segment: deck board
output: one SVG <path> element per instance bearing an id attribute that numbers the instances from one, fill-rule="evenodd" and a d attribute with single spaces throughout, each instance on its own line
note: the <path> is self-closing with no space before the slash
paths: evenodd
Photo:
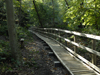
<path id="1" fill-rule="evenodd" d="M 32 32 L 35 34 L 40 38 L 46 42 L 50 47 L 52 49 L 54 53 L 60 61 L 65 67 L 65 69 L 66 67 L 68 71 L 69 69 L 69 72 L 73 75 L 98 75 L 96 74 L 91 70 L 87 68 L 87 67 L 77 60 L 70 55 L 66 49 L 65 49 L 56 42 L 41 35 L 35 32 Z"/>

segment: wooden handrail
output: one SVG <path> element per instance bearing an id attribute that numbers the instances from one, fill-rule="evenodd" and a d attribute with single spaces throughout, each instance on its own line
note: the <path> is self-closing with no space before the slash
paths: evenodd
<path id="1" fill-rule="evenodd" d="M 74 31 L 65 30 L 54 28 L 43 28 L 43 30 L 51 30 L 58 31 L 66 33 L 75 35 L 74 40 L 76 41 L 77 38 L 75 37 L 80 36 L 92 39 L 93 40 L 100 40 L 100 36 L 95 35 L 91 34 L 87 34 Z M 92 49 L 89 48 L 81 45 L 78 45 L 74 47 L 74 51 L 77 51 L 77 46 L 90 52 L 93 53 L 92 56 L 92 63 L 96 64 L 96 56 L 94 55 L 100 56 L 100 52 L 95 51 L 94 48 Z M 63 40 L 68 41 L 68 38 L 67 40 L 65 39 Z M 70 43 L 72 43 L 71 41 Z M 60 37 L 59 36 L 59 38 L 60 38 Z M 93 44 L 94 46 L 94 43 Z M 74 45 L 75 45 L 75 44 L 74 43 Z"/>
<path id="2" fill-rule="evenodd" d="M 61 39 L 65 40 L 65 41 L 70 43 L 74 45 L 75 47 L 74 46 L 74 51 L 64 45 L 65 48 L 70 52 L 81 60 L 84 60 L 81 62 L 85 62 L 88 66 L 89 65 L 94 68 L 96 68 L 94 69 L 98 71 L 99 74 L 100 72 L 99 73 L 100 69 L 94 65 L 96 65 L 96 56 L 100 56 L 100 52 L 96 51 L 95 48 L 95 43 L 96 41 L 94 40 L 100 40 L 100 36 L 89 34 L 81 33 L 73 31 L 65 30 L 54 28 L 37 28 L 39 29 L 35 29 L 40 33 L 41 33 L 45 34 L 50 37 L 53 36 L 54 36 L 54 40 L 57 36 L 60 40 L 59 40 L 61 43 Z M 93 45 L 92 43 L 93 48 L 92 49 L 88 47 L 82 45 L 78 43 L 76 43 L 77 39 L 76 41 L 77 37 L 76 37 L 74 41 L 72 41 L 60 35 L 62 31 L 63 32 L 66 34 L 66 33 L 74 35 L 73 34 L 76 36 L 80 36 L 90 38 L 92 41 L 93 39 Z M 84 58 L 78 54 L 77 53 L 77 47 L 85 50 L 91 53 L 92 53 L 92 63 Z M 56 33 L 54 32 L 58 32 L 58 34 Z"/>
<path id="3" fill-rule="evenodd" d="M 50 34 L 58 37 L 65 40 L 66 41 L 71 43 L 72 44 L 85 50 L 98 56 L 100 56 L 100 52 L 97 51 L 90 48 L 84 46 L 75 42 L 70 40 L 58 35 L 51 33 L 44 32 L 42 33 L 49 34 Z"/>
<path id="4" fill-rule="evenodd" d="M 91 39 L 100 40 L 100 36 L 95 35 L 91 34 L 82 33 L 74 31 L 65 30 L 54 28 L 44 28 L 44 30 L 54 30 L 58 31 L 59 29 L 59 31 L 67 33 L 72 34 L 79 36 L 86 37 Z"/>
<path id="5" fill-rule="evenodd" d="M 97 51 L 90 48 L 84 46 L 75 42 L 63 37 L 56 34 L 45 32 L 42 33 L 49 34 L 50 34 L 60 38 L 65 40 L 65 41 L 69 42 L 74 45 L 85 50 L 98 56 L 100 56 L 100 52 Z"/>

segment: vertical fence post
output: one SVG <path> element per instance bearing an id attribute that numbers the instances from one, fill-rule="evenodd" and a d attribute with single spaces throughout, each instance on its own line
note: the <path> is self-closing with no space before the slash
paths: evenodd
<path id="1" fill-rule="evenodd" d="M 54 40 L 54 30 L 52 31 L 53 37 Z"/>
<path id="2" fill-rule="evenodd" d="M 67 38 L 67 33 L 65 33 L 65 38 Z M 65 46 L 67 46 L 67 41 L 65 41 Z"/>
<path id="3" fill-rule="evenodd" d="M 58 29 L 59 36 L 60 36 L 61 36 L 61 33 Z M 61 38 L 59 37 L 59 43 L 60 41 L 61 43 Z"/>
<path id="4" fill-rule="evenodd" d="M 45 35 L 45 31 L 44 27 L 42 31 L 41 31 L 43 35 Z"/>
<path id="5" fill-rule="evenodd" d="M 49 36 L 48 32 L 49 32 L 46 28 L 47 34 L 47 36 Z"/>
<path id="6" fill-rule="evenodd" d="M 48 35 L 50 38 L 50 29 L 48 29 Z"/>
<path id="7" fill-rule="evenodd" d="M 77 42 L 77 37 L 78 36 L 74 35 L 74 42 Z M 74 52 L 77 53 L 77 46 L 74 46 Z"/>
<path id="8" fill-rule="evenodd" d="M 54 30 L 54 38 L 56 41 L 56 30 Z"/>
<path id="9" fill-rule="evenodd" d="M 39 34 L 41 29 L 39 28 L 38 28 L 38 32 Z"/>
<path id="10" fill-rule="evenodd" d="M 45 34 L 43 32 L 44 28 L 42 29 L 41 27 L 39 30 L 40 35 L 41 34 Z"/>
<path id="11" fill-rule="evenodd" d="M 52 39 L 52 28 L 50 28 L 50 35 Z"/>
<path id="12" fill-rule="evenodd" d="M 46 28 L 46 34 L 48 37 L 48 30 Z"/>
<path id="13" fill-rule="evenodd" d="M 38 27 L 36 30 L 37 34 L 39 31 Z"/>
<path id="14" fill-rule="evenodd" d="M 96 64 L 96 55 L 94 54 L 92 54 L 92 62 L 95 66 Z M 95 50 L 96 42 L 97 41 L 93 39 L 92 42 L 92 49 Z"/>
<path id="15" fill-rule="evenodd" d="M 45 29 L 44 27 L 42 31 L 43 35 L 47 34 L 45 33 Z"/>
<path id="16" fill-rule="evenodd" d="M 47 29 L 45 29 L 45 35 L 47 35 Z"/>
<path id="17" fill-rule="evenodd" d="M 50 29 L 51 31 L 52 34 L 52 28 Z"/>

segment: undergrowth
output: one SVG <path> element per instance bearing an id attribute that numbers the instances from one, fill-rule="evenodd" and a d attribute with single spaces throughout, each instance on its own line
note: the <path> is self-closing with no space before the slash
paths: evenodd
<path id="1" fill-rule="evenodd" d="M 1 75 L 1 73 L 9 71 L 12 71 L 14 67 L 15 67 L 19 68 L 17 67 L 21 66 L 20 64 L 16 64 L 18 61 L 13 58 L 12 54 L 10 54 L 9 49 L 10 51 L 9 42 L 9 41 L 5 39 L 5 40 L 0 39 L 0 75 Z M 17 27 L 17 33 L 18 41 L 19 43 L 18 43 L 20 47 L 20 40 L 22 38 L 24 38 L 25 42 L 24 44 L 27 44 L 28 41 L 32 41 L 33 39 L 32 38 L 32 34 L 30 32 L 29 33 L 27 29 L 21 27 Z M 23 66 L 28 65 L 30 66 L 30 64 L 35 64 L 35 62 L 27 62 L 23 63 L 22 62 L 22 66 L 25 65 Z M 18 49 L 22 50 L 20 48 Z M 6 37 L 8 37 L 7 35 Z M 22 61 L 23 62 L 23 58 Z M 4 34 L 4 36 L 5 36 L 5 35 Z"/>

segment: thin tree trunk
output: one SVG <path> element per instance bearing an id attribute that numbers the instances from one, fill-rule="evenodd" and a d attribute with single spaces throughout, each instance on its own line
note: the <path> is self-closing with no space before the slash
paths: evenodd
<path id="1" fill-rule="evenodd" d="M 95 14 L 95 19 L 96 17 L 95 21 L 95 25 L 97 26 L 95 26 L 98 31 L 99 29 L 99 27 L 97 23 L 97 17 L 98 19 L 97 14 Z M 94 0 L 95 4 L 95 10 L 96 12 L 97 5 L 96 0 Z"/>
<path id="2" fill-rule="evenodd" d="M 37 13 L 38 18 L 40 23 L 40 25 L 43 29 L 43 27 L 39 14 L 37 8 L 35 4 L 35 0 L 33 0 L 33 2 L 35 9 Z"/>
<path id="3" fill-rule="evenodd" d="M 68 2 L 65 0 L 67 6 L 69 6 Z"/>
<path id="4" fill-rule="evenodd" d="M 52 4 L 53 10 L 53 27 L 55 27 L 54 18 L 55 18 L 54 7 L 54 1 L 52 0 Z"/>
<path id="5" fill-rule="evenodd" d="M 20 3 L 19 14 L 19 25 L 21 25 L 21 0 L 19 1 Z"/>
<path id="6" fill-rule="evenodd" d="M 70 8 L 68 3 L 67 0 L 65 0 L 66 4 L 68 6 L 68 10 Z"/>
<path id="7" fill-rule="evenodd" d="M 7 19 L 8 31 L 9 35 L 10 47 L 11 48 L 10 52 L 16 61 L 17 60 L 19 59 L 19 52 L 18 48 L 17 37 L 15 23 L 14 15 L 13 4 L 13 0 L 6 0 L 6 5 L 7 15 Z"/>
<path id="8" fill-rule="evenodd" d="M 44 3 L 44 0 L 41 1 Z"/>

